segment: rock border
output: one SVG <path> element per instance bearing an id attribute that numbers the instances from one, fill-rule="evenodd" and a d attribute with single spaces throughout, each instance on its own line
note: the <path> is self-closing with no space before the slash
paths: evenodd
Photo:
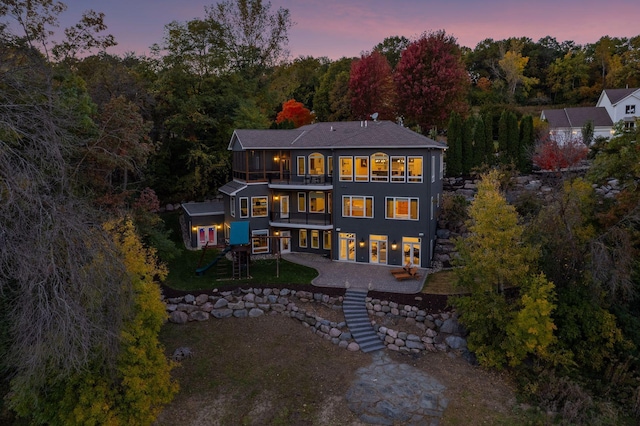
<path id="1" fill-rule="evenodd" d="M 316 303 L 337 311 L 342 311 L 343 296 L 334 297 L 318 292 L 301 291 L 273 288 L 250 288 L 222 292 L 212 295 L 202 294 L 163 299 L 165 303 L 169 322 L 176 324 L 183 324 L 194 321 L 206 321 L 212 319 L 259 317 L 267 315 L 284 315 L 296 320 L 314 334 L 342 348 L 352 351 L 360 350 L 359 346 L 352 336 L 345 321 L 338 322 L 330 321 L 299 307 L 296 303 Z M 463 356 L 473 363 L 473 355 L 467 350 L 466 331 L 458 322 L 455 312 L 429 313 L 414 306 L 367 297 L 365 303 L 374 329 L 389 350 L 406 354 L 419 354 L 427 352 L 453 352 Z M 393 329 L 377 322 L 389 319 L 405 319 L 406 323 L 424 331 L 421 335 Z"/>

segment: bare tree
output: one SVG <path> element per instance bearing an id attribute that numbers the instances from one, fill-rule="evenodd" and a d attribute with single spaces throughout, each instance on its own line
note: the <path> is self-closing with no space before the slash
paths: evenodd
<path id="1" fill-rule="evenodd" d="M 46 28 L 24 23 L 24 29 L 32 28 L 25 38 L 0 36 L 0 77 L 0 302 L 4 309 L 1 313 L 6 332 L 0 340 L 2 369 L 12 381 L 12 403 L 30 397 L 48 382 L 82 369 L 98 358 L 107 365 L 113 365 L 118 349 L 118 340 L 122 319 L 129 314 L 132 305 L 124 267 L 109 237 L 101 233 L 99 214 L 87 203 L 75 195 L 74 183 L 70 178 L 70 160 L 79 146 L 85 143 L 82 130 L 84 117 L 64 79 L 54 78 L 54 67 L 30 40 L 41 40 L 46 46 Z M 4 8 L 0 8 L 0 19 L 7 11 L 7 4 L 17 9 L 23 2 L 4 2 Z M 28 14 L 32 22 L 44 22 Z M 49 5 L 48 1 L 25 3 Z"/>

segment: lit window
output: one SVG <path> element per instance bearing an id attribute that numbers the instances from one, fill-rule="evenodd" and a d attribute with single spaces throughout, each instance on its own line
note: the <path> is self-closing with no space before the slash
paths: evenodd
<path id="1" fill-rule="evenodd" d="M 417 183 L 422 182 L 423 172 L 422 157 L 408 157 L 408 182 Z"/>
<path id="2" fill-rule="evenodd" d="M 371 156 L 371 181 L 376 181 L 387 182 L 389 179 L 389 158 L 387 154 L 381 153 L 376 153 Z"/>
<path id="3" fill-rule="evenodd" d="M 249 213 L 248 206 L 249 205 L 247 197 L 241 197 L 240 200 L 240 216 L 241 218 L 245 218 L 249 217 Z"/>
<path id="4" fill-rule="evenodd" d="M 317 230 L 311 230 L 311 248 L 313 248 L 318 249 L 320 246 L 319 231 Z"/>
<path id="5" fill-rule="evenodd" d="M 299 232 L 299 245 L 300 247 L 304 247 L 306 248 L 308 244 L 307 241 L 307 230 L 305 229 L 300 229 Z"/>
<path id="6" fill-rule="evenodd" d="M 324 175 L 324 156 L 319 153 L 313 153 L 309 155 L 309 175 Z"/>
<path id="7" fill-rule="evenodd" d="M 267 197 L 251 197 L 251 217 L 267 217 Z"/>
<path id="8" fill-rule="evenodd" d="M 418 220 L 419 216 L 418 207 L 418 198 L 396 197 L 386 197 L 386 209 L 385 216 L 387 219 L 410 220 Z"/>
<path id="9" fill-rule="evenodd" d="M 300 176 L 304 176 L 305 174 L 305 157 L 301 156 L 298 156 L 297 159 L 297 175 Z"/>
<path id="10" fill-rule="evenodd" d="M 405 160 L 405 156 L 391 156 L 391 182 L 405 182 L 406 178 Z"/>
<path id="11" fill-rule="evenodd" d="M 331 176 L 333 173 L 333 158 L 334 157 L 330 156 L 327 158 L 328 162 L 328 169 L 327 174 Z"/>
<path id="12" fill-rule="evenodd" d="M 353 157 L 340 157 L 340 172 L 339 181 L 353 181 Z"/>
<path id="13" fill-rule="evenodd" d="M 355 181 L 365 182 L 369 180 L 369 167 L 368 165 L 369 157 L 365 157 L 355 156 Z"/>
<path id="14" fill-rule="evenodd" d="M 343 196 L 343 217 L 358 217 L 373 218 L 373 197 L 367 196 Z"/>
<path id="15" fill-rule="evenodd" d="M 269 239 L 265 237 L 268 235 L 268 230 L 257 230 L 252 232 L 252 254 L 269 253 Z"/>
<path id="16" fill-rule="evenodd" d="M 298 194 L 298 212 L 306 212 L 306 193 L 300 192 Z"/>
<path id="17" fill-rule="evenodd" d="M 309 192 L 309 212 L 318 213 L 325 213 L 325 196 L 324 192 Z"/>

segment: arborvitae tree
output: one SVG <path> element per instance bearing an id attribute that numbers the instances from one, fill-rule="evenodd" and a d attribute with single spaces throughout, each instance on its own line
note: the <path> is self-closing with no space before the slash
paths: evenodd
<path id="1" fill-rule="evenodd" d="M 498 131 L 498 151 L 503 158 L 506 154 L 508 147 L 508 113 L 505 109 L 500 115 Z"/>
<path id="2" fill-rule="evenodd" d="M 464 175 L 469 175 L 472 167 L 473 167 L 474 153 L 473 140 L 475 120 L 474 117 L 471 116 L 464 121 L 462 128 L 462 171 Z"/>
<path id="3" fill-rule="evenodd" d="M 532 158 L 534 145 L 534 138 L 533 119 L 531 115 L 523 117 L 520 124 L 520 146 L 518 158 L 518 169 L 523 173 L 531 173 Z"/>
<path id="4" fill-rule="evenodd" d="M 509 112 L 507 116 L 507 130 L 508 134 L 507 139 L 508 143 L 507 150 L 507 156 L 510 162 L 517 164 L 519 156 L 520 148 L 520 137 L 517 118 L 514 112 Z"/>
<path id="5" fill-rule="evenodd" d="M 447 132 L 447 138 L 448 148 L 446 156 L 447 167 L 446 168 L 448 176 L 459 176 L 462 172 L 462 121 L 460 115 L 455 112 L 452 112 L 449 121 Z"/>
<path id="6" fill-rule="evenodd" d="M 486 163 L 485 156 L 486 158 L 486 148 L 485 125 L 482 116 L 477 116 L 476 121 L 474 132 L 473 161 L 473 166 L 476 167 L 480 166 L 484 163 Z"/>
<path id="7" fill-rule="evenodd" d="M 494 117 L 491 113 L 487 113 L 484 117 L 483 122 L 484 120 L 485 144 L 485 151 L 484 156 L 485 160 L 489 165 L 493 164 L 494 160 L 495 147 L 494 145 L 493 122 Z"/>
<path id="8" fill-rule="evenodd" d="M 513 112 L 505 110 L 500 116 L 498 140 L 499 142 L 499 149 L 501 161 L 504 164 L 511 162 L 516 162 L 518 157 L 519 143 L 519 135 L 517 119 Z"/>

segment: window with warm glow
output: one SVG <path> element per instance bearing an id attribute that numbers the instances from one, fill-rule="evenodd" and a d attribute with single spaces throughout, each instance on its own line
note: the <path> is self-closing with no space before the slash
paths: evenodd
<path id="1" fill-rule="evenodd" d="M 314 175 L 324 175 L 324 169 L 325 171 L 324 162 L 324 155 L 317 153 L 313 153 L 309 155 L 309 174 Z"/>
<path id="2" fill-rule="evenodd" d="M 339 157 L 340 165 L 340 170 L 339 181 L 353 181 L 353 157 Z"/>
<path id="3" fill-rule="evenodd" d="M 367 196 L 343 196 L 343 217 L 358 217 L 373 218 L 373 197 Z"/>
<path id="4" fill-rule="evenodd" d="M 267 197 L 251 197 L 251 217 L 267 217 Z"/>
<path id="5" fill-rule="evenodd" d="M 365 157 L 355 156 L 355 181 L 365 182 L 369 180 L 369 164 L 368 166 L 369 157 Z"/>
<path id="6" fill-rule="evenodd" d="M 405 166 L 405 156 L 391 156 L 391 182 L 405 182 L 406 177 Z"/>
<path id="7" fill-rule="evenodd" d="M 318 213 L 325 213 L 325 192 L 309 192 L 309 212 Z"/>
<path id="8" fill-rule="evenodd" d="M 376 181 L 387 182 L 389 179 L 389 155 L 382 153 L 376 153 L 371 156 L 371 181 Z"/>
<path id="9" fill-rule="evenodd" d="M 408 160 L 408 182 L 413 183 L 418 183 L 423 181 L 423 161 L 422 157 L 408 157 L 407 162 Z"/>
<path id="10" fill-rule="evenodd" d="M 386 197 L 386 207 L 385 216 L 387 219 L 408 220 L 418 220 L 419 215 L 418 208 L 418 198 L 398 197 Z"/>

